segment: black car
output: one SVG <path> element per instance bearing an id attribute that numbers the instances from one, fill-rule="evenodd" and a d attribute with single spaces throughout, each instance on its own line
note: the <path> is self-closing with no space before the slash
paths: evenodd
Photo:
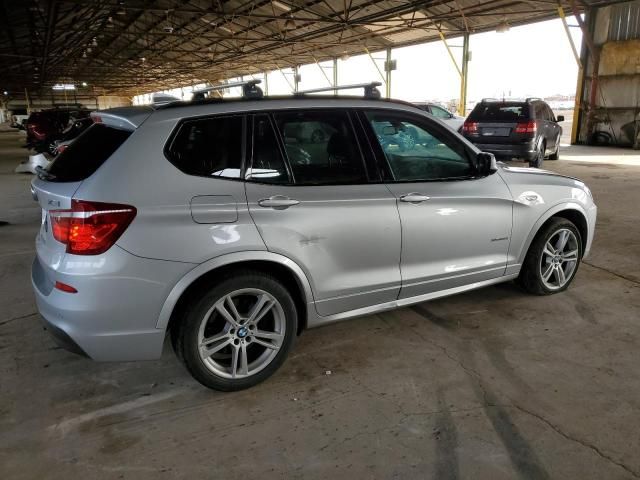
<path id="1" fill-rule="evenodd" d="M 529 98 L 523 101 L 510 101 L 485 99 L 477 104 L 463 125 L 463 135 L 480 149 L 494 154 L 497 158 L 508 159 L 516 158 L 528 161 L 530 166 L 540 168 L 544 159 L 557 160 L 559 156 L 560 139 L 562 134 L 562 129 L 558 123 L 564 120 L 563 116 L 555 117 L 547 103 L 537 98 Z"/>

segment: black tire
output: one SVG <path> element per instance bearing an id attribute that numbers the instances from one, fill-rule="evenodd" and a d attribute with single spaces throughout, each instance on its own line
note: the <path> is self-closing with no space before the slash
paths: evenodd
<path id="1" fill-rule="evenodd" d="M 551 160 L 557 160 L 559 159 L 560 141 L 560 137 L 558 137 L 556 144 L 556 148 L 555 152 L 549 155 L 548 159 Z"/>
<path id="2" fill-rule="evenodd" d="M 192 302 L 185 312 L 181 321 L 171 333 L 173 346 L 179 359 L 183 362 L 187 369 L 194 378 L 203 385 L 209 388 L 221 391 L 235 391 L 249 388 L 265 380 L 278 370 L 285 360 L 294 343 L 297 330 L 297 311 L 293 300 L 290 294 L 280 281 L 266 273 L 250 270 L 234 271 L 234 273 L 221 279 L 214 285 L 194 297 Z M 206 314 L 216 302 L 231 292 L 247 288 L 260 289 L 274 297 L 279 303 L 284 314 L 285 329 L 284 338 L 276 356 L 261 370 L 252 375 L 241 378 L 226 378 L 217 374 L 206 366 L 200 355 L 198 345 L 198 335 L 201 324 Z"/>
<path id="3" fill-rule="evenodd" d="M 549 295 L 561 292 L 567 289 L 575 277 L 578 270 L 582 257 L 582 242 L 580 232 L 573 222 L 561 217 L 552 217 L 548 223 L 544 225 L 535 237 L 530 246 L 518 278 L 516 283 L 528 292 L 537 295 Z M 564 285 L 557 289 L 549 289 L 543 282 L 540 266 L 545 245 L 554 234 L 562 229 L 567 229 L 574 233 L 576 237 L 578 246 L 578 258 L 576 266 Z"/>
<path id="4" fill-rule="evenodd" d="M 541 168 L 542 165 L 544 160 L 545 145 L 544 141 L 543 141 L 538 144 L 538 145 L 534 159 L 533 158 L 530 162 L 529 160 L 529 166 L 532 167 L 537 168 Z"/>

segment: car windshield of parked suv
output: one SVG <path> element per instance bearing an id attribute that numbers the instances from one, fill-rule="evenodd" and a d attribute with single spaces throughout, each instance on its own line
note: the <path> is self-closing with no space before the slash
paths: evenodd
<path id="1" fill-rule="evenodd" d="M 529 119 L 529 108 L 526 103 L 518 102 L 492 102 L 490 103 L 482 103 L 476 106 L 469 116 L 468 120 L 486 122 L 516 122 Z"/>

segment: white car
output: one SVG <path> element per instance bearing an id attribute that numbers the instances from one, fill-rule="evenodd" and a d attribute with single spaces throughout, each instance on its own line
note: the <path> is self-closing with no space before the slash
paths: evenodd
<path id="1" fill-rule="evenodd" d="M 415 106 L 429 113 L 445 123 L 454 130 L 460 133 L 465 119 L 464 117 L 453 114 L 443 107 L 432 103 L 414 103 Z"/>

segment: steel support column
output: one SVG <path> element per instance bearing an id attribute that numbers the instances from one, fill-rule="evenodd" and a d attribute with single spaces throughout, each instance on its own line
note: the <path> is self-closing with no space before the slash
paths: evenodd
<path id="1" fill-rule="evenodd" d="M 337 57 L 333 57 L 333 85 L 335 88 L 338 84 L 338 61 Z M 338 96 L 338 91 L 334 89 L 334 96 Z"/>
<path id="2" fill-rule="evenodd" d="M 391 98 L 391 84 L 392 70 L 391 48 L 386 48 L 385 79 L 385 92 L 386 98 Z"/>
<path id="3" fill-rule="evenodd" d="M 558 6 L 558 12 L 561 19 L 568 39 L 578 67 L 577 83 L 574 104 L 574 111 L 572 125 L 571 138 L 570 140 L 571 144 L 576 144 L 579 126 L 579 121 L 582 93 L 584 78 L 584 72 L 583 65 L 569 29 L 564 10 L 562 6 Z"/>
<path id="4" fill-rule="evenodd" d="M 294 76 L 294 92 L 296 92 L 296 94 L 299 90 L 299 78 L 300 80 L 299 73 L 299 68 L 297 65 L 293 68 Z"/>
<path id="5" fill-rule="evenodd" d="M 469 32 L 463 34 L 463 46 L 462 63 L 461 74 L 460 97 L 460 101 L 459 110 L 458 114 L 462 116 L 466 116 L 467 90 L 468 71 L 469 55 Z"/>

